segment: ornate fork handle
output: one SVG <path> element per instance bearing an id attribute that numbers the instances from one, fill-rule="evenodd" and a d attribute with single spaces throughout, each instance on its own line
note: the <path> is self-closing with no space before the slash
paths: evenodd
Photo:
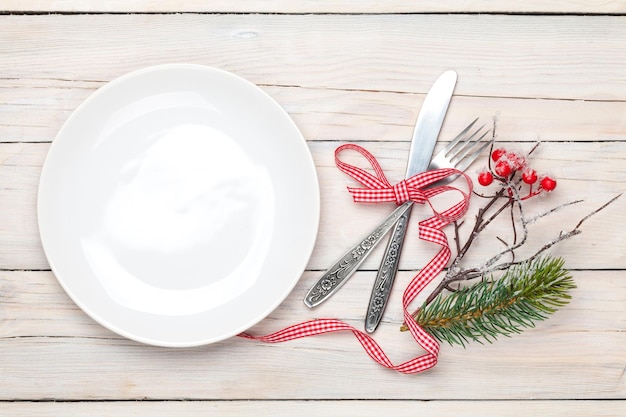
<path id="1" fill-rule="evenodd" d="M 335 262 L 318 280 L 309 291 L 305 297 L 304 302 L 308 307 L 312 308 L 320 304 L 338 290 L 357 269 L 382 239 L 394 226 L 404 213 L 412 207 L 413 201 L 408 201 L 397 208 L 372 232 Z"/>
<path id="2" fill-rule="evenodd" d="M 379 325 L 386 307 L 398 269 L 398 265 L 403 244 L 407 231 L 412 205 L 409 207 L 397 221 L 387 247 L 379 270 L 377 274 L 369 303 L 365 320 L 365 330 L 369 333 L 373 333 Z"/>

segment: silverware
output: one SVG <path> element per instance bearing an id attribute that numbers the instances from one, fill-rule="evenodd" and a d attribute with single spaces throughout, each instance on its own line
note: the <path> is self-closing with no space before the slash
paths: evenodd
<path id="1" fill-rule="evenodd" d="M 376 278 L 370 299 L 365 320 L 365 331 L 371 333 L 375 331 L 380 322 L 388 301 L 398 268 L 399 260 L 413 202 L 410 201 L 404 204 L 408 206 L 395 226 L 394 232 L 391 237 Z M 482 139 L 489 133 L 489 129 L 480 135 L 484 127 L 482 126 L 473 132 L 469 133 L 478 119 L 475 119 L 452 141 L 433 158 L 426 170 L 433 170 L 443 168 L 456 168 L 461 171 L 465 171 L 469 165 L 473 162 L 492 141 L 482 142 Z M 454 180 L 456 177 L 449 177 L 438 182 L 432 186 L 444 185 Z"/>
<path id="2" fill-rule="evenodd" d="M 458 75 L 453 71 L 447 71 L 439 77 L 427 95 L 421 108 L 415 126 L 405 176 L 407 178 L 431 168 L 429 166 L 434 148 L 450 102 Z M 396 223 L 381 262 L 369 302 L 365 323 L 365 330 L 370 333 L 376 329 L 384 312 L 397 270 L 399 259 L 406 233 L 413 204 L 410 204 L 408 208 Z"/>
<path id="3" fill-rule="evenodd" d="M 449 70 L 440 75 L 431 88 L 425 99 L 417 119 L 411 146 L 407 171 L 407 177 L 424 170 L 428 165 L 455 86 L 457 77 L 456 72 Z M 383 221 L 384 222 L 352 249 L 345 254 L 322 275 L 309 291 L 305 297 L 304 301 L 307 306 L 312 308 L 325 300 L 337 291 L 357 269 L 390 229 L 400 220 L 404 225 L 408 219 L 407 211 L 413 206 L 409 205 L 402 205 Z"/>

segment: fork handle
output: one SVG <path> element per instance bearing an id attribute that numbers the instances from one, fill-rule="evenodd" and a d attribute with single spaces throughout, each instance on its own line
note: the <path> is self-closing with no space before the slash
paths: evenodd
<path id="1" fill-rule="evenodd" d="M 388 301 L 395 278 L 397 274 L 399 261 L 402 248 L 408 227 L 408 224 L 412 209 L 412 204 L 397 221 L 383 257 L 376 277 L 365 318 L 365 331 L 372 334 L 377 328 L 381 320 Z"/>
<path id="2" fill-rule="evenodd" d="M 323 302 L 338 290 L 357 269 L 382 239 L 394 226 L 398 220 L 404 213 L 412 207 L 413 201 L 407 201 L 396 209 L 377 227 L 368 236 L 363 239 L 340 258 L 318 279 L 305 296 L 304 302 L 308 307 L 312 308 Z"/>

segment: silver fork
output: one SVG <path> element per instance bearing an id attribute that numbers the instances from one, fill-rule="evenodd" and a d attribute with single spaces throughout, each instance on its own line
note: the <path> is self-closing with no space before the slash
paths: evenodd
<path id="1" fill-rule="evenodd" d="M 342 256 L 322 275 L 305 296 L 304 302 L 308 307 L 312 308 L 320 304 L 337 291 L 357 269 L 388 232 L 393 228 L 396 223 L 413 205 L 413 201 L 408 201 L 396 208 L 378 227 Z M 484 143 L 478 149 L 474 149 L 476 145 L 480 143 L 489 131 L 485 132 L 482 136 L 478 136 L 483 127 L 472 133 L 468 134 L 478 119 L 475 119 L 449 144 L 432 159 L 428 169 L 456 167 L 463 172 L 492 141 Z M 396 265 L 393 269 L 397 271 L 397 260 Z M 453 181 L 451 177 L 447 182 Z M 392 288 L 389 282 L 388 287 Z M 382 317 L 382 308 L 380 313 Z"/>
<path id="2" fill-rule="evenodd" d="M 405 238 L 413 201 L 403 203 L 409 207 L 396 223 L 378 271 L 369 302 L 365 320 L 365 331 L 371 333 L 375 331 L 379 324 L 387 304 L 393 283 L 397 273 L 400 255 Z M 483 138 L 488 134 L 489 130 L 483 131 L 484 125 L 470 133 L 471 130 L 478 120 L 478 118 L 473 121 L 439 152 L 432 159 L 427 170 L 433 170 L 445 168 L 455 168 L 464 172 L 494 140 L 483 142 Z M 452 176 L 439 181 L 431 186 L 441 186 L 451 182 L 458 176 Z"/>

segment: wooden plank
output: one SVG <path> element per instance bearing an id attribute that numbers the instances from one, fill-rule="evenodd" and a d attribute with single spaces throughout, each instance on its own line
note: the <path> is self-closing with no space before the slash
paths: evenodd
<path id="1" fill-rule="evenodd" d="M 548 197 L 529 201 L 529 213 L 537 213 L 557 205 L 577 199 L 584 199 L 583 203 L 568 208 L 532 226 L 527 251 L 542 245 L 562 230 L 573 228 L 580 219 L 611 198 L 622 192 L 626 177 L 621 164 L 626 157 L 626 144 L 622 142 L 583 142 L 577 143 L 545 142 L 533 156 L 533 163 L 537 170 L 550 172 L 559 182 L 558 190 Z M 42 251 L 37 229 L 36 200 L 39 175 L 49 144 L 11 143 L 0 145 L 0 212 L 12 221 L 0 222 L 0 269 L 47 269 L 48 265 Z M 325 269 L 341 254 L 369 232 L 393 209 L 393 203 L 373 205 L 353 203 L 345 187 L 356 184 L 334 166 L 334 151 L 339 142 L 310 142 L 320 182 L 322 209 L 317 244 L 309 264 L 310 269 Z M 626 243 L 621 234 L 609 232 L 620 220 L 626 205 L 626 198 L 621 198 L 612 206 L 588 221 L 583 228 L 583 235 L 571 239 L 555 248 L 555 254 L 567 254 L 569 268 L 625 268 L 626 260 L 623 255 Z M 395 182 L 403 177 L 409 144 L 405 142 L 363 142 L 365 146 L 379 159 L 390 180 Z M 418 240 L 416 230 L 418 219 L 427 215 L 428 209 L 419 207 L 412 219 L 411 230 L 404 249 L 401 268 L 411 270 L 421 268 L 434 254 L 437 248 Z M 468 261 L 479 262 L 495 252 L 491 242 L 497 242 L 495 236 L 509 229 L 507 222 L 495 226 L 492 234 L 487 234 L 483 244 L 477 246 Z M 375 254 L 362 266 L 366 269 L 377 269 L 379 256 Z M 480 199 L 474 198 L 474 210 L 478 209 Z M 470 174 L 475 175 L 477 168 L 470 168 Z M 475 167 L 480 167 L 487 162 L 477 162 Z M 446 201 L 450 204 L 454 201 L 452 197 Z M 462 233 L 469 232 L 467 226 Z M 471 213 L 465 218 L 472 219 Z"/>
<path id="2" fill-rule="evenodd" d="M 498 135 L 502 140 L 529 141 L 605 141 L 624 140 L 626 135 L 626 101 L 557 100 L 484 97 L 455 95 L 452 99 L 448 115 L 441 134 L 441 138 L 452 138 L 470 121 L 479 116 L 486 124 L 498 118 Z M 405 141 L 411 137 L 414 124 L 425 94 L 315 88 L 299 88 L 265 85 L 260 87 L 274 98 L 292 117 L 308 141 Z M 66 119 L 85 99 L 105 83 L 63 80 L 16 79 L 9 80 L 0 78 L 0 99 L 4 103 L 0 110 L 0 142 L 39 142 L 52 141 Z M 470 82 L 461 72 L 459 80 L 460 86 Z"/>
<path id="3" fill-rule="evenodd" d="M 626 62 L 624 2 L 498 2 L 387 2 L 384 6 L 370 0 L 349 3 L 301 2 L 178 2 L 71 2 L 62 0 L 41 6 L 70 15 L 0 15 L 0 142 L 0 164 L 0 277 L 0 414 L 15 415 L 98 415 L 173 414 L 198 415 L 221 410 L 227 415 L 340 412 L 347 415 L 381 414 L 393 408 L 395 414 L 461 415 L 545 414 L 554 415 L 622 415 L 626 412 L 624 278 L 624 238 L 615 231 L 626 205 L 623 199 L 586 223 L 583 234 L 554 250 L 565 257 L 578 285 L 572 303 L 530 332 L 486 346 L 472 345 L 465 349 L 443 346 L 439 366 L 423 375 L 408 377 L 389 372 L 372 363 L 352 336 L 336 334 L 271 346 L 236 338 L 198 349 L 166 349 L 144 346 L 116 336 L 87 317 L 69 300 L 49 271 L 28 271 L 48 268 L 37 234 L 35 209 L 38 178 L 49 143 L 71 111 L 95 89 L 119 75 L 144 66 L 173 61 L 194 62 L 230 70 L 260 85 L 286 108 L 304 132 L 316 161 L 322 188 L 323 213 L 318 243 L 307 271 L 289 299 L 252 331 L 262 334 L 311 317 L 339 317 L 359 327 L 377 263 L 371 259 L 333 300 L 311 312 L 302 305 L 302 296 L 321 269 L 392 208 L 354 205 L 344 190 L 350 181 L 333 166 L 333 148 L 347 141 L 359 141 L 376 154 L 392 181 L 403 176 L 410 133 L 421 101 L 436 74 L 452 66 L 461 77 L 441 138 L 448 139 L 476 114 L 488 119 L 499 112 L 499 141 L 528 143 L 538 137 L 547 141 L 533 159 L 540 170 L 549 170 L 560 182 L 556 193 L 536 202 L 536 211 L 579 196 L 587 202 L 560 212 L 557 219 L 542 224 L 532 243 L 542 243 L 555 231 L 573 226 L 581 216 L 623 190 L 626 143 L 626 81 L 622 75 Z M 414 344 L 406 334 L 397 332 L 402 317 L 398 305 L 402 289 L 434 251 L 412 235 L 407 243 L 400 276 L 383 326 L 375 335 L 396 362 L 416 355 Z M 391 15 L 397 13 L 499 12 L 498 6 L 517 13 L 613 13 L 617 16 Z M 140 6 L 139 12 L 181 11 L 181 4 L 209 14 L 98 15 Z M 27 13 L 43 11 L 34 0 L 7 0 L 0 8 L 14 7 Z M 488 242 L 469 261 L 478 261 L 494 251 Z M 91 8 L 95 15 L 72 15 L 80 7 Z M 237 15 L 250 10 L 271 13 L 267 15 Z M 530 143 L 514 144 L 526 150 Z"/>
<path id="4" fill-rule="evenodd" d="M 0 273 L 0 323 L 0 355 L 3 359 L 0 383 L 0 400 L 11 400 L 202 399 L 432 399 L 466 400 L 523 399 L 623 399 L 626 394 L 624 367 L 626 360 L 626 313 L 621 305 L 626 296 L 626 283 L 620 271 L 573 271 L 577 286 L 570 304 L 533 330 L 486 345 L 471 344 L 466 349 L 442 345 L 439 365 L 422 375 L 408 376 L 389 371 L 371 361 L 350 334 L 332 334 L 273 345 L 234 338 L 208 346 L 189 349 L 171 349 L 146 346 L 119 337 L 96 324 L 72 303 L 49 272 L 5 272 Z M 360 328 L 374 273 L 359 273 L 332 299 L 315 310 L 306 309 L 301 297 L 317 274 L 307 272 L 288 299 L 266 319 L 250 330 L 256 335 L 315 317 L 336 317 Z M 374 336 L 394 361 L 399 362 L 416 355 L 416 346 L 408 334 L 398 332 L 402 319 L 399 303 L 402 289 L 413 275 L 402 272 L 394 292 L 384 322 Z M 506 374 L 507 384 L 502 383 L 502 374 Z"/>
<path id="5" fill-rule="evenodd" d="M 12 144 L 1 153 L 0 160 L 0 211 L 3 219 L 0 223 L 0 235 L 5 243 L 1 245 L 0 256 L 0 268 L 28 268 L 33 269 L 48 268 L 39 239 L 39 234 L 36 215 L 37 189 L 41 170 L 47 151 L 43 149 L 35 149 L 29 144 Z M 30 257 L 31 261 L 23 262 Z"/>
<path id="6" fill-rule="evenodd" d="M 622 415 L 626 412 L 626 401 L 487 401 L 348 401 L 247 401 L 215 401 L 203 402 L 199 401 L 101 402 L 36 402 L 0 403 L 0 412 L 15 417 L 64 417 L 68 415 L 87 415 L 96 417 L 149 415 L 155 417 L 169 417 L 173 415 L 184 415 L 188 417 L 200 417 L 215 413 L 225 417 L 246 415 L 265 416 L 291 416 L 296 414 L 302 417 L 316 417 L 322 415 L 341 415 L 347 417 L 377 416 L 386 415 L 392 410 L 395 417 L 412 417 L 416 415 L 425 415 L 437 417 L 453 417 L 461 415 L 468 417 L 498 417 L 505 415 L 512 417 L 534 415 L 549 415 L 555 417 L 612 417 Z"/>
<path id="7" fill-rule="evenodd" d="M 77 307 L 65 293 L 50 271 L 1 271 L 0 276 L 3 291 L 1 296 L 4 301 L 2 339 L 38 338 L 121 339 L 92 320 Z M 578 287 L 573 293 L 573 301 L 563 311 L 558 313 L 558 322 L 549 321 L 538 326 L 542 330 L 555 326 L 562 332 L 618 332 L 626 329 L 626 312 L 620 305 L 619 301 L 626 292 L 626 279 L 620 278 L 620 273 L 612 271 L 571 271 Z M 302 321 L 325 316 L 338 317 L 361 328 L 365 304 L 368 300 L 368 294 L 374 279 L 374 273 L 370 271 L 360 271 L 335 295 L 327 302 L 312 310 L 305 308 L 301 301 L 305 293 L 318 276 L 320 272 L 308 271 L 303 274 L 300 282 L 285 302 L 263 322 L 258 324 L 253 330 L 257 334 L 271 332 L 281 326 L 292 324 L 294 320 Z M 403 289 L 415 275 L 416 271 L 401 271 L 397 285 L 394 289 L 391 306 L 385 315 L 384 327 L 390 327 L 393 335 L 403 322 L 403 316 L 399 305 Z M 419 300 L 423 300 L 434 284 L 425 290 Z"/>
<path id="8" fill-rule="evenodd" d="M 111 0 L 104 2 L 93 0 L 57 0 L 53 2 L 43 2 L 36 0 L 4 0 L 1 10 L 15 12 L 130 12 L 147 13 L 170 12 L 212 12 L 263 13 L 450 13 L 484 13 L 488 12 L 521 13 L 625 13 L 626 5 L 623 1 L 579 0 L 566 0 L 546 2 L 535 0 L 521 2 L 508 0 L 496 2 L 485 0 L 477 0 L 469 1 L 455 0 L 443 2 L 434 0 L 416 2 L 408 0 L 393 0 L 382 3 L 374 0 L 363 0 L 358 2 L 340 1 L 301 0 L 296 2 L 287 0 L 264 1 L 260 0 L 246 0 L 234 2 L 225 0 L 204 1 L 200 0 L 159 0 L 155 1 L 137 0 L 130 2 L 122 0 Z"/>
<path id="9" fill-rule="evenodd" d="M 173 14 L 161 15 L 130 15 L 0 15 L 0 50 L 9 51 L 0 62 L 1 83 L 12 85 L 15 81 L 59 85 L 61 80 L 82 84 L 105 82 L 125 73 L 146 66 L 170 62 L 189 62 L 215 66 L 234 72 L 259 85 L 290 86 L 319 89 L 360 90 L 411 93 L 425 93 L 438 73 L 450 68 L 457 69 L 462 80 L 455 91 L 458 96 L 499 97 L 609 101 L 626 101 L 626 79 L 621 75 L 626 63 L 626 16 L 537 16 L 493 15 L 216 15 Z"/>

